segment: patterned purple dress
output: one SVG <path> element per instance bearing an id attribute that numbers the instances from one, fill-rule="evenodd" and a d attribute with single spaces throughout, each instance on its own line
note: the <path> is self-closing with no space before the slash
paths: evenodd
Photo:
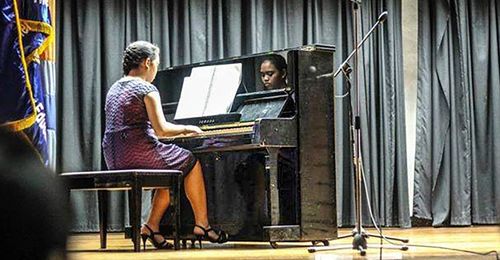
<path id="1" fill-rule="evenodd" d="M 184 175 L 190 172 L 196 163 L 196 159 L 191 152 L 176 145 L 172 144 L 165 144 L 159 141 L 148 118 L 143 96 L 154 91 L 158 91 L 154 85 L 140 79 L 125 77 L 116 82 L 110 89 L 107 95 L 105 104 L 106 128 L 102 145 L 106 163 L 109 169 L 170 169 L 182 171 Z"/>

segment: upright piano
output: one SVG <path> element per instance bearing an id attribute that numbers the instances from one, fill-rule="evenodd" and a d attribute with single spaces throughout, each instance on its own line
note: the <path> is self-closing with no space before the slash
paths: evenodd
<path id="1" fill-rule="evenodd" d="M 153 84 L 159 89 L 167 121 L 175 122 L 174 116 L 180 96 L 184 77 L 189 76 L 193 67 L 234 63 L 242 63 L 242 80 L 231 108 L 227 113 L 208 117 L 186 118 L 176 123 L 199 125 L 205 132 L 195 136 L 163 138 L 162 142 L 173 143 L 191 150 L 201 162 L 204 171 L 210 224 L 225 229 L 232 241 L 269 241 L 273 246 L 280 241 L 320 241 L 324 243 L 337 237 L 334 153 L 334 112 L 333 83 L 331 79 L 317 78 L 317 76 L 332 71 L 334 47 L 323 45 L 310 45 L 289 49 L 174 67 L 159 72 Z M 264 90 L 259 75 L 260 60 L 271 53 L 282 55 L 287 59 L 288 83 L 286 89 Z M 184 197 L 181 207 L 181 237 L 189 237 L 193 230 L 194 221 L 189 203 Z"/>

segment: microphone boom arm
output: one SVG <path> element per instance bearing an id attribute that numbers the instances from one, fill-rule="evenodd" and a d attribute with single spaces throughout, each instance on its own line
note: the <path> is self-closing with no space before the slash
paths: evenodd
<path id="1" fill-rule="evenodd" d="M 382 12 L 377 21 L 371 28 L 362 40 L 350 54 L 338 68 L 336 72 L 334 73 L 330 73 L 324 74 L 317 76 L 317 78 L 336 77 L 337 77 L 340 72 L 341 72 L 343 68 L 350 60 L 359 50 L 367 39 L 368 39 L 376 28 L 382 23 L 386 20 L 388 12 L 384 11 L 385 12 Z"/>

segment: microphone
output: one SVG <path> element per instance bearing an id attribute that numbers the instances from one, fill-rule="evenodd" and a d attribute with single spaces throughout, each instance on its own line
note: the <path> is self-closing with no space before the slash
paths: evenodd
<path id="1" fill-rule="evenodd" d="M 342 69 L 345 73 L 350 74 L 352 72 L 352 68 L 348 63 L 344 63 L 346 64 L 342 67 Z"/>
<path id="2" fill-rule="evenodd" d="M 345 65 L 354 55 L 361 48 L 364 43 L 371 35 L 376 28 L 387 19 L 388 13 L 387 11 L 383 11 L 379 16 L 376 23 L 375 23 L 361 41 L 344 61 L 339 67 L 336 72 L 333 72 L 316 76 L 317 79 L 333 77 L 336 77 L 342 70 Z"/>
<path id="3" fill-rule="evenodd" d="M 388 13 L 389 12 L 386 11 L 382 12 L 378 18 L 378 22 L 382 23 L 387 19 Z"/>

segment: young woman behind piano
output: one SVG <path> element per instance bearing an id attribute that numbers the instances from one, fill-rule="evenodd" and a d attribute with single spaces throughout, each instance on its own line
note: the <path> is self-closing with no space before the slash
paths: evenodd
<path id="1" fill-rule="evenodd" d="M 136 168 L 159 169 L 173 169 L 182 171 L 184 176 L 184 186 L 187 197 L 193 209 L 195 220 L 193 232 L 199 240 L 206 240 L 216 243 L 223 243 L 227 241 L 227 235 L 224 231 L 211 228 L 207 217 L 207 209 L 205 185 L 201 165 L 191 152 L 175 145 L 159 142 L 158 137 L 171 136 L 182 134 L 197 134 L 202 132 L 198 127 L 189 125 L 178 125 L 167 122 L 162 111 L 160 96 L 156 87 L 151 84 L 157 73 L 159 62 L 159 48 L 148 42 L 138 41 L 129 45 L 124 52 L 122 63 L 124 76 L 112 85 L 106 97 L 105 109 L 106 121 L 106 128 L 102 146 L 104 151 L 105 160 L 109 169 L 131 169 Z M 170 199 L 168 190 L 160 189 L 155 191 L 152 203 L 152 207 L 147 222 L 141 227 L 141 236 L 145 242 L 147 238 L 157 248 L 165 249 L 172 247 L 159 232 L 159 223 L 169 204 Z"/>
<path id="2" fill-rule="evenodd" d="M 287 75 L 287 67 L 286 60 L 281 55 L 275 54 L 271 54 L 262 59 L 260 66 L 260 70 L 261 80 L 265 90 L 280 89 L 287 87 L 286 79 Z"/>

